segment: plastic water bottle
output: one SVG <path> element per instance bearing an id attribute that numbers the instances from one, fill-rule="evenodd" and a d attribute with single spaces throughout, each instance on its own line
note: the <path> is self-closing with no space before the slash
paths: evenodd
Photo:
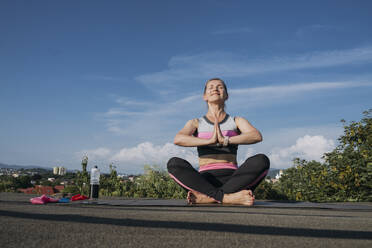
<path id="1" fill-rule="evenodd" d="M 90 181 L 91 187 L 91 191 L 90 198 L 93 199 L 98 199 L 99 193 L 99 186 L 100 172 L 96 165 L 95 167 L 91 169 Z"/>

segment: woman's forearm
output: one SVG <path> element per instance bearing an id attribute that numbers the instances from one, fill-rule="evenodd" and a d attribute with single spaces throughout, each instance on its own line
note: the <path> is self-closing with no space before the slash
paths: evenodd
<path id="1" fill-rule="evenodd" d="M 193 147 L 207 145 L 212 144 L 211 140 L 207 139 L 198 138 L 198 137 L 181 134 L 178 134 L 175 136 L 174 143 L 176 145 L 187 147 Z"/>
<path id="2" fill-rule="evenodd" d="M 229 138 L 229 144 L 254 144 L 262 141 L 262 135 L 257 131 L 258 132 L 247 133 L 243 133 L 239 135 L 235 136 Z"/>

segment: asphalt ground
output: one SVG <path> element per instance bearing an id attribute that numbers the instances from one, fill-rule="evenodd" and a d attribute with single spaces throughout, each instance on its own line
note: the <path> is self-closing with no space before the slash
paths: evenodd
<path id="1" fill-rule="evenodd" d="M 289 203 L 280 203 L 260 201 L 253 207 L 231 206 L 187 206 L 181 201 L 174 200 L 161 201 L 145 200 L 103 199 L 93 204 L 86 201 L 67 203 L 51 203 L 44 205 L 33 205 L 28 201 L 32 196 L 23 194 L 9 193 L 0 193 L 0 247 L 173 247 L 290 247 L 372 247 L 372 203 L 338 204 L 323 204 L 318 205 Z"/>

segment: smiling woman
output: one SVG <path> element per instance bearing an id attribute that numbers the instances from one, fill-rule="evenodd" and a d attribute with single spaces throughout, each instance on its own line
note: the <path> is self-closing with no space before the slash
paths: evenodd
<path id="1" fill-rule="evenodd" d="M 197 147 L 199 158 L 199 171 L 196 171 L 189 162 L 181 158 L 175 157 L 171 158 L 168 163 L 168 171 L 171 177 L 180 185 L 188 191 L 187 200 L 189 204 L 217 203 L 245 205 L 250 206 L 254 204 L 254 198 L 253 191 L 264 178 L 268 172 L 270 163 L 268 157 L 262 154 L 258 154 L 249 158 L 238 168 L 236 160 L 238 144 L 253 144 L 262 141 L 261 133 L 255 128 L 245 119 L 241 117 L 231 117 L 224 110 L 225 102 L 228 98 L 228 93 L 226 85 L 224 81 L 218 78 L 214 78 L 207 81 L 205 85 L 203 97 L 208 106 L 208 111 L 206 115 L 200 118 L 189 120 L 184 127 L 176 135 L 174 141 L 176 145 L 188 147 Z"/>

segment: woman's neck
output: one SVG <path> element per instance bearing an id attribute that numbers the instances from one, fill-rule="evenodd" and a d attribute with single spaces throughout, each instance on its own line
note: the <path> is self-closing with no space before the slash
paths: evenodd
<path id="1" fill-rule="evenodd" d="M 206 114 L 209 119 L 214 120 L 214 117 L 215 115 L 219 117 L 219 120 L 217 121 L 222 121 L 226 114 L 224 110 L 224 106 L 223 105 L 215 104 L 208 104 L 208 110 L 207 114 Z"/>

